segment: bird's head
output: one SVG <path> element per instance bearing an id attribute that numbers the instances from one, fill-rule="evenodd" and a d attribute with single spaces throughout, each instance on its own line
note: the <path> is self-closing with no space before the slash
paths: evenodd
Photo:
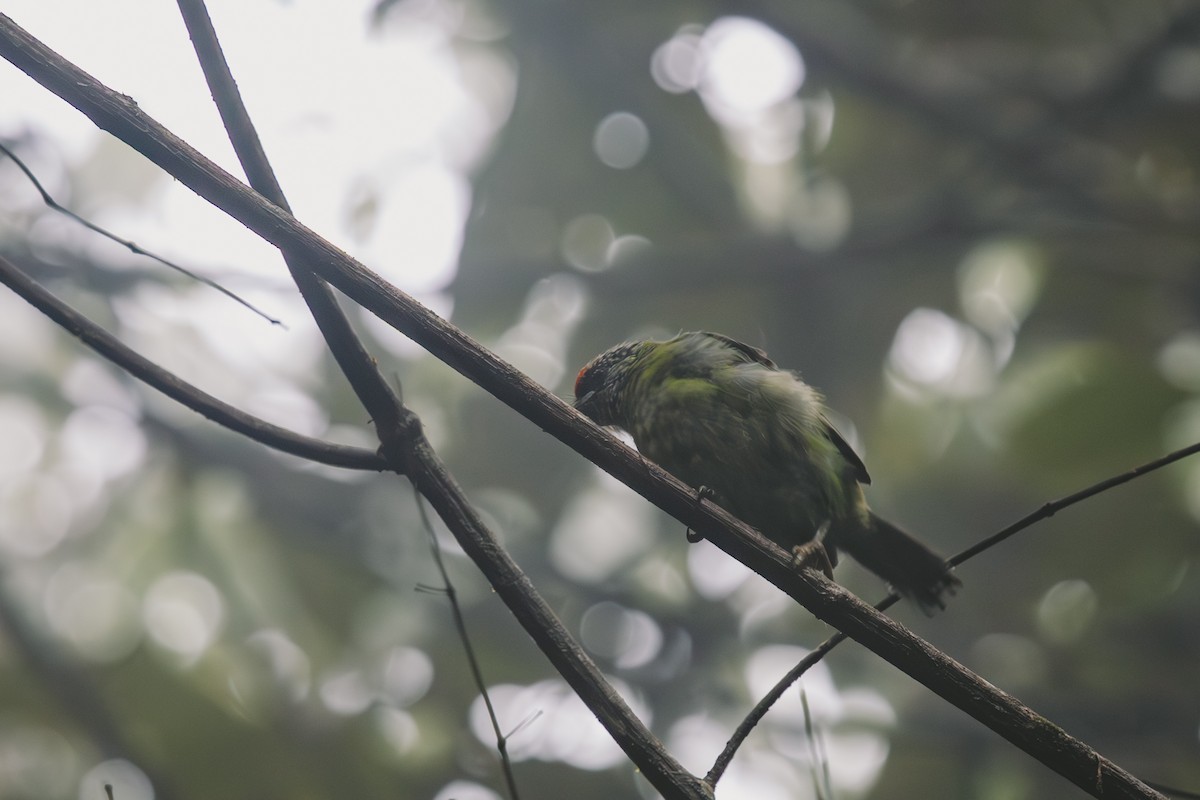
<path id="1" fill-rule="evenodd" d="M 609 349 L 594 358 L 579 371 L 575 384 L 575 408 L 600 425 L 622 425 L 624 417 L 622 410 L 622 399 L 639 357 L 647 342 L 628 342 Z"/>

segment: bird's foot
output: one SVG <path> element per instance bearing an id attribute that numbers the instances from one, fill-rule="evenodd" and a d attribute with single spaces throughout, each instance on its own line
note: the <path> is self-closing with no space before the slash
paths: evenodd
<path id="1" fill-rule="evenodd" d="M 818 538 L 792 548 L 793 565 L 801 569 L 816 569 L 820 571 L 830 580 L 834 580 L 832 563 L 823 542 Z"/>
<path id="2" fill-rule="evenodd" d="M 705 500 L 710 500 L 715 496 L 715 492 L 711 489 L 705 486 L 701 486 L 697 491 L 697 504 Z M 694 531 L 689 527 L 686 531 L 686 538 L 689 543 L 697 543 L 704 538 L 703 534 Z"/>

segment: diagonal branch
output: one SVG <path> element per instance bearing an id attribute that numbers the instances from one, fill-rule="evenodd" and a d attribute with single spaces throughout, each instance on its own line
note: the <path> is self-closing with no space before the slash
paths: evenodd
<path id="1" fill-rule="evenodd" d="M 257 418 L 216 398 L 142 356 L 56 297 L 10 262 L 0 256 L 0 281 L 52 320 L 97 353 L 155 389 L 222 426 L 275 449 L 323 464 L 353 469 L 382 471 L 388 466 L 381 456 L 367 449 L 335 444 L 304 436 Z"/>
<path id="2" fill-rule="evenodd" d="M 939 651 L 895 621 L 885 617 L 842 588 L 810 572 L 794 570 L 789 554 L 716 506 L 696 499 L 693 491 L 596 426 L 495 355 L 233 178 L 140 110 L 132 100 L 109 90 L 0 14 L 0 55 L 88 115 L 98 126 L 118 136 L 196 192 L 280 248 L 302 253 L 321 277 L 501 400 L 766 578 L 818 616 L 1096 797 L 1157 798 L 1162 797 L 1124 770 Z M 494 571 L 488 577 L 504 596 L 525 576 L 496 570 L 496 561 L 508 555 L 483 547 L 476 562 Z M 456 495 L 426 496 L 446 504 L 443 517 L 471 511 L 454 505 Z M 438 485 L 438 476 L 421 473 L 410 478 Z M 529 631 L 538 621 L 521 619 Z"/>

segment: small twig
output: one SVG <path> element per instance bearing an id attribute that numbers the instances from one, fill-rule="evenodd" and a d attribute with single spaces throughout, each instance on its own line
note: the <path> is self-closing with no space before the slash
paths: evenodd
<path id="1" fill-rule="evenodd" d="M 970 559 L 1039 521 L 1049 518 L 1058 512 L 1081 501 L 1118 486 L 1192 455 L 1200 452 L 1200 443 L 1196 443 L 1134 468 L 1126 472 L 1095 484 L 1073 494 L 1045 504 L 1034 512 L 949 559 L 951 565 L 956 566 Z"/>
<path id="2" fill-rule="evenodd" d="M 529 726 L 544 714 L 543 709 L 538 709 L 533 711 L 529 714 L 511 730 L 505 735 L 505 739 L 509 740 Z"/>
<path id="3" fill-rule="evenodd" d="M 106 782 L 104 785 L 104 789 L 107 796 L 108 800 L 114 800 L 114 792 L 112 784 Z"/>
<path id="4" fill-rule="evenodd" d="M 427 534 L 433 559 L 444 584 L 441 590 L 449 601 L 456 630 L 462 643 L 473 679 L 485 705 L 496 739 L 496 744 L 510 797 L 514 800 L 519 800 L 519 793 L 507 748 L 508 736 L 502 732 L 479 662 L 472 644 L 455 588 L 449 576 L 437 538 L 427 512 L 423 498 L 414 485 L 414 494 L 423 525 Z M 536 713 L 533 718 L 528 718 L 517 726 L 512 733 L 518 732 L 535 717 Z"/>
<path id="5" fill-rule="evenodd" d="M 271 316 L 212 279 L 198 274 L 176 263 L 143 248 L 132 241 L 125 239 L 90 221 L 57 202 L 26 164 L 9 148 L 0 141 L 0 152 L 8 156 L 32 184 L 40 195 L 44 204 L 53 210 L 66 216 L 86 228 L 127 248 L 133 254 L 149 258 L 223 294 L 272 324 L 286 329 L 286 325 L 280 320 Z"/>
<path id="6" fill-rule="evenodd" d="M 1075 493 L 1045 504 L 1035 511 L 947 560 L 953 566 L 957 566 L 1038 522 L 1070 506 L 1199 452 L 1200 443 L 1196 443 L 1097 483 Z M 828 638 L 812 651 L 785 675 L 754 707 L 741 722 L 705 778 L 710 785 L 715 786 L 745 739 L 767 712 L 799 678 L 846 638 L 845 634 L 838 632 Z M 900 595 L 892 593 L 875 605 L 876 611 L 885 611 L 901 599 Z"/>
<path id="7" fill-rule="evenodd" d="M 320 463 L 354 469 L 381 471 L 389 467 L 380 455 L 368 449 L 334 444 L 301 435 L 259 419 L 216 398 L 142 356 L 60 300 L 6 259 L 0 256 L 0 281 L 95 352 L 148 385 L 222 426 L 275 449 Z"/>
<path id="8" fill-rule="evenodd" d="M 808 742 L 812 764 L 812 775 L 815 793 L 818 800 L 833 800 L 833 791 L 828 759 L 823 747 L 819 734 L 814 725 L 806 691 L 802 688 L 800 692 L 800 698 L 802 706 L 806 736 Z"/>

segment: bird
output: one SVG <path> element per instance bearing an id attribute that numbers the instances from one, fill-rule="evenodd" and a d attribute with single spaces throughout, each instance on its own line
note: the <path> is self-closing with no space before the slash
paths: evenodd
<path id="1" fill-rule="evenodd" d="M 861 459 L 831 423 L 822 395 L 793 372 L 779 368 L 763 350 L 718 333 L 692 330 L 664 341 L 642 340 L 621 343 L 592 358 L 578 373 L 574 388 L 576 409 L 598 424 L 626 430 L 640 453 L 792 553 L 800 566 L 820 566 L 829 576 L 842 550 L 929 614 L 941 608 L 961 584 L 946 560 L 921 541 L 870 511 L 862 487 L 872 481 Z"/>

